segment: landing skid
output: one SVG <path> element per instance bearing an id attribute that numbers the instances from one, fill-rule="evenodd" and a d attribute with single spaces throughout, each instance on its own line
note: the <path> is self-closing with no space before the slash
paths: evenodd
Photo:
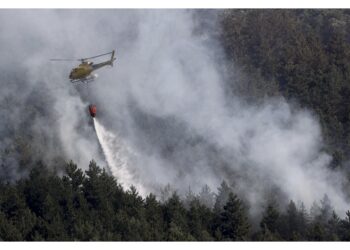
<path id="1" fill-rule="evenodd" d="M 94 79 L 91 79 L 87 80 L 75 80 L 70 82 L 77 85 L 82 84 L 86 84 L 90 82 L 94 81 Z"/>
<path id="2" fill-rule="evenodd" d="M 82 79 L 71 80 L 71 83 L 80 84 L 86 84 L 93 81 L 97 78 L 97 75 L 92 75 L 92 76 Z"/>

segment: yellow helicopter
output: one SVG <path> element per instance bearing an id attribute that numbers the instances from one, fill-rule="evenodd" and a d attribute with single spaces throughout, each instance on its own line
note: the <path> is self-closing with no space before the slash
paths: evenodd
<path id="1" fill-rule="evenodd" d="M 79 61 L 82 63 L 77 67 L 72 69 L 69 75 L 69 78 L 72 83 L 82 82 L 83 83 L 87 83 L 93 81 L 97 76 L 96 74 L 92 74 L 92 72 L 103 67 L 108 65 L 113 66 L 113 62 L 117 59 L 114 57 L 115 53 L 115 49 L 111 52 L 94 56 L 86 58 L 78 59 L 51 59 L 51 61 Z M 111 54 L 111 58 L 110 60 L 95 64 L 92 62 L 87 60 L 108 55 Z"/>

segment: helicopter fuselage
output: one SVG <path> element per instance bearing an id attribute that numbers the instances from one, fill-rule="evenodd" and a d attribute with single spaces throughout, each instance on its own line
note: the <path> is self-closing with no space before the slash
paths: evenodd
<path id="1" fill-rule="evenodd" d="M 73 71 L 70 72 L 69 79 L 72 80 L 77 80 L 86 78 L 91 74 L 93 70 L 92 63 L 88 62 L 83 62 L 77 67 L 71 70 Z"/>
<path id="2" fill-rule="evenodd" d="M 73 82 L 79 81 L 83 81 L 93 78 L 91 74 L 93 71 L 101 68 L 108 65 L 113 66 L 113 61 L 116 59 L 112 57 L 112 59 L 107 61 L 96 64 L 95 63 L 86 61 L 87 62 L 83 62 L 77 67 L 72 69 L 71 73 L 70 71 L 69 79 Z"/>

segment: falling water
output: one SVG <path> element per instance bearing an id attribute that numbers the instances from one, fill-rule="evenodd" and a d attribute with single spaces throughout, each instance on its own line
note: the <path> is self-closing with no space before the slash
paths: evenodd
<path id="1" fill-rule="evenodd" d="M 116 177 L 119 183 L 121 183 L 124 188 L 128 188 L 133 185 L 138 191 L 142 195 L 146 194 L 145 193 L 142 186 L 138 182 L 135 177 L 132 173 L 130 167 L 130 158 L 131 154 L 130 150 L 122 141 L 118 136 L 118 135 L 109 131 L 95 118 L 94 121 L 94 125 L 97 136 L 107 163 L 112 175 Z"/>

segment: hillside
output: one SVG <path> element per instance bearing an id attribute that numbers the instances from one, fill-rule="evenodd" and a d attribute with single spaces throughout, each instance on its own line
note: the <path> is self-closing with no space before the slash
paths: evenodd
<path id="1" fill-rule="evenodd" d="M 60 241 L 90 240 L 123 241 L 349 241 L 350 237 L 350 14 L 350 10 L 278 10 L 231 9 L 217 10 L 0 10 L 1 43 L 5 49 L 0 62 L 0 109 L 2 116 L 0 127 L 0 240 L 11 241 L 55 240 Z M 70 84 L 67 74 L 76 64 L 49 64 L 47 59 L 57 55 L 63 58 L 87 56 L 112 50 L 118 44 L 114 68 L 99 70 L 100 77 L 87 85 Z M 96 118 L 89 117 L 87 107 L 92 103 L 98 106 Z M 13 23 L 6 22 L 10 17 Z"/>
<path id="2" fill-rule="evenodd" d="M 283 96 L 288 100 L 301 106 L 312 110 L 321 122 L 324 137 L 334 158 L 333 167 L 337 167 L 347 160 L 350 150 L 350 125 L 349 121 L 350 111 L 349 99 L 350 95 L 350 12 L 346 10 L 226 10 L 221 15 L 222 30 L 221 39 L 228 59 L 232 64 L 232 71 L 237 64 L 245 74 L 231 74 L 232 91 L 237 92 L 247 97 L 251 101 L 257 101 L 265 96 Z"/>

